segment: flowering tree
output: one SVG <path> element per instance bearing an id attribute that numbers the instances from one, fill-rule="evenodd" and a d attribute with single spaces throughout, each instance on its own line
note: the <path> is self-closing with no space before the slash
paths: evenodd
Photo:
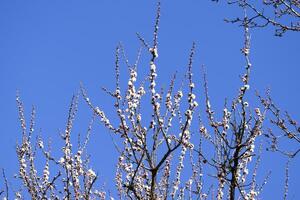
<path id="1" fill-rule="evenodd" d="M 268 176 L 261 182 L 257 181 L 258 167 L 260 163 L 262 148 L 256 147 L 260 138 L 271 141 L 271 150 L 278 151 L 292 158 L 296 156 L 300 150 L 290 152 L 279 148 L 279 136 L 272 133 L 272 127 L 267 120 L 267 112 L 273 116 L 271 123 L 283 130 L 283 136 L 290 139 L 299 144 L 299 128 L 294 120 L 286 113 L 287 122 L 282 118 L 280 110 L 275 106 L 270 96 L 265 97 L 258 95 L 261 104 L 257 107 L 250 107 L 248 101 L 248 95 L 250 87 L 250 74 L 252 67 L 250 56 L 250 28 L 260 26 L 253 21 L 259 16 L 283 31 L 297 29 L 296 25 L 285 28 L 261 14 L 246 1 L 236 1 L 244 12 L 243 18 L 236 20 L 240 22 L 244 31 L 244 43 L 241 51 L 245 61 L 245 66 L 238 92 L 232 101 L 225 101 L 222 113 L 215 113 L 209 97 L 208 83 L 204 66 L 203 71 L 205 105 L 199 105 L 195 95 L 196 85 L 193 76 L 193 61 L 197 46 L 193 42 L 188 59 L 186 73 L 181 84 L 177 87 L 177 73 L 172 78 L 168 88 L 160 89 L 157 79 L 159 66 L 157 66 L 158 52 L 158 34 L 160 18 L 160 2 L 158 6 L 153 35 L 153 40 L 151 44 L 139 34 L 137 34 L 139 40 L 150 56 L 147 76 L 139 79 L 137 70 L 141 53 L 139 52 L 135 64 L 131 65 L 126 57 L 124 49 L 120 43 L 116 48 L 115 75 L 116 82 L 114 90 L 104 89 L 104 91 L 114 99 L 114 109 L 118 119 L 106 115 L 100 106 L 96 106 L 88 95 L 86 89 L 81 84 L 81 95 L 93 112 L 92 120 L 88 127 L 86 139 L 75 147 L 71 141 L 73 121 L 76 114 L 79 95 L 74 95 L 71 102 L 65 131 L 61 134 L 64 144 L 60 157 L 56 158 L 52 155 L 50 146 L 45 148 L 44 141 L 39 137 L 33 139 L 35 111 L 33 107 L 28 130 L 25 120 L 24 108 L 18 94 L 17 102 L 22 131 L 22 140 L 16 149 L 19 162 L 19 169 L 18 178 L 23 182 L 20 190 L 14 191 L 14 199 L 104 199 L 147 199 L 151 200 L 160 199 L 244 199 L 258 199 L 267 180 Z M 116 194 L 109 194 L 95 183 L 98 177 L 89 164 L 90 158 L 85 151 L 90 137 L 93 122 L 98 118 L 109 131 L 114 133 L 113 137 L 119 142 L 115 147 L 119 154 L 116 170 L 115 180 L 116 184 Z M 129 71 L 128 85 L 120 85 L 120 62 L 123 58 Z M 296 0 L 289 4 L 284 1 L 265 1 L 265 5 L 285 6 L 290 9 L 282 13 L 289 14 L 294 10 L 293 6 L 299 6 Z M 40 174 L 36 161 L 41 158 L 46 162 Z M 285 187 L 283 198 L 287 199 L 288 185 L 288 164 Z M 6 188 L 1 194 L 9 198 L 8 184 L 5 180 Z M 249 9 L 256 12 L 257 17 L 250 17 L 246 14 Z M 209 153 L 203 149 L 210 149 Z"/>

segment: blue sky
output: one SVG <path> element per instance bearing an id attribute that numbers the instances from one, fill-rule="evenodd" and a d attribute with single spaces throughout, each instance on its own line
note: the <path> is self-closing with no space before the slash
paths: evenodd
<path id="1" fill-rule="evenodd" d="M 25 105 L 25 110 L 29 118 L 31 104 L 35 105 L 37 110 L 36 129 L 45 138 L 52 138 L 54 144 L 59 138 L 59 130 L 64 130 L 68 108 L 72 95 L 78 91 L 80 81 L 84 84 L 92 100 L 109 114 L 112 106 L 111 99 L 100 90 L 102 86 L 113 89 L 115 48 L 120 41 L 124 44 L 129 60 L 133 61 L 140 44 L 135 35 L 138 31 L 146 40 L 151 41 L 156 7 L 155 1 L 113 1 L 14 1 L 2 0 L 0 4 L 0 89 L 1 93 L 0 106 L 1 143 L 0 148 L 0 167 L 4 167 L 12 175 L 16 170 L 15 146 L 21 135 L 15 100 L 16 90 L 19 90 Z M 232 98 L 240 86 L 239 76 L 242 72 L 244 64 L 240 50 L 243 44 L 242 29 L 235 25 L 224 23 L 223 18 L 240 16 L 240 11 L 223 3 L 216 4 L 208 0 L 175 1 L 167 0 L 162 2 L 161 22 L 159 33 L 159 49 L 158 70 L 161 83 L 166 86 L 173 72 L 178 71 L 182 73 L 185 69 L 191 44 L 195 40 L 197 47 L 194 69 L 195 78 L 199 80 L 198 85 L 199 94 L 202 94 L 200 65 L 204 64 L 207 68 L 210 93 L 213 105 L 220 109 L 226 97 Z M 273 98 L 283 110 L 288 110 L 296 119 L 300 119 L 299 68 L 299 60 L 300 46 L 299 33 L 286 33 L 283 38 L 274 37 L 274 31 L 271 27 L 252 31 L 251 36 L 252 45 L 251 54 L 253 69 L 251 80 L 252 94 L 255 89 L 263 92 L 267 87 L 271 88 Z M 113 175 L 112 171 L 116 158 L 109 135 L 103 127 L 98 124 L 95 127 L 90 145 L 90 152 L 96 152 L 97 156 L 93 157 L 93 164 L 109 187 L 115 185 L 109 181 Z M 268 199 L 272 197 L 272 190 L 282 190 L 282 185 L 278 184 L 284 178 L 284 164 L 274 168 L 270 184 L 266 186 L 263 196 Z M 82 132 L 86 130 L 91 113 L 85 103 L 80 101 L 78 117 L 75 122 L 74 133 Z M 300 199 L 300 192 L 295 190 L 300 174 L 296 168 L 300 163 L 299 157 L 291 163 L 291 191 L 291 199 Z M 267 153 L 268 166 L 272 166 L 274 162 Z M 126 69 L 122 69 L 123 79 L 127 79 Z M 140 66 L 141 73 L 148 66 Z M 147 61 L 147 56 L 144 51 L 144 60 Z M 250 102 L 256 100 L 253 95 Z M 268 169 L 261 169 L 265 174 Z"/>

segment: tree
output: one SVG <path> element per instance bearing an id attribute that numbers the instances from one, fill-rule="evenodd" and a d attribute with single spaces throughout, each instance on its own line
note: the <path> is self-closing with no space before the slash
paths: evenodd
<path id="1" fill-rule="evenodd" d="M 298 150 L 292 153 L 287 152 L 278 148 L 278 137 L 272 133 L 272 127 L 267 121 L 268 112 L 276 118 L 270 121 L 283 131 L 283 136 L 299 143 L 299 129 L 296 122 L 287 114 L 288 123 L 297 131 L 292 131 L 288 128 L 279 111 L 268 94 L 266 99 L 258 94 L 261 105 L 255 108 L 249 107 L 250 74 L 252 67 L 250 56 L 250 29 L 255 26 L 252 22 L 254 18 L 247 15 L 250 3 L 240 4 L 244 12 L 243 18 L 238 20 L 242 25 L 244 32 L 244 43 L 241 51 L 245 61 L 245 68 L 241 78 L 242 82 L 237 95 L 231 101 L 225 100 L 222 113 L 215 112 L 210 100 L 205 67 L 203 67 L 203 87 L 205 99 L 204 113 L 198 110 L 199 104 L 196 100 L 193 72 L 193 61 L 196 50 L 196 43 L 192 44 L 187 66 L 185 77 L 181 84 L 177 87 L 177 73 L 172 77 L 168 88 L 161 89 L 157 83 L 157 60 L 159 56 L 158 39 L 160 16 L 160 3 L 159 3 L 154 27 L 152 44 L 148 43 L 141 35 L 137 34 L 138 38 L 150 57 L 147 76 L 138 81 L 139 52 L 135 64 L 131 65 L 127 59 L 121 43 L 116 48 L 115 76 L 116 84 L 114 90 L 102 89 L 114 99 L 114 109 L 118 120 L 112 120 L 113 117 L 107 116 L 101 108 L 94 105 L 85 88 L 81 84 L 81 95 L 93 112 L 93 117 L 87 131 L 86 139 L 75 148 L 71 141 L 71 132 L 77 108 L 79 93 L 72 98 L 65 130 L 62 136 L 64 142 L 62 157 L 58 158 L 53 157 L 49 148 L 46 148 L 42 139 L 38 137 L 35 142 L 33 136 L 35 111 L 33 107 L 28 131 L 25 119 L 24 108 L 18 94 L 17 102 L 22 131 L 22 140 L 16 149 L 19 162 L 19 172 L 18 177 L 22 182 L 22 190 L 15 192 L 15 199 L 95 199 L 103 199 L 107 197 L 119 199 L 218 199 L 258 199 L 267 180 L 268 174 L 263 182 L 258 182 L 257 177 L 263 143 L 257 148 L 260 138 L 273 141 L 271 150 L 282 152 L 291 158 L 297 156 Z M 97 189 L 96 182 L 98 176 L 89 165 L 90 158 L 86 153 L 86 147 L 89 140 L 93 122 L 98 118 L 116 139 L 115 147 L 119 154 L 115 180 L 116 182 L 117 195 L 106 193 L 104 189 Z M 130 72 L 127 85 L 120 85 L 120 62 L 123 58 Z M 36 166 L 37 154 L 44 158 L 46 163 L 41 176 Z M 287 199 L 288 185 L 288 164 L 286 168 L 287 173 L 285 186 L 284 199 Z M 9 192 L 7 188 L 3 194 L 8 199 Z M 265 124 L 270 131 L 265 133 Z M 212 151 L 207 153 L 204 149 L 208 148 Z"/>
<path id="2" fill-rule="evenodd" d="M 235 1 L 229 0 L 226 2 L 231 5 L 236 5 L 242 8 L 247 8 L 250 14 L 248 21 L 249 27 L 254 28 L 262 28 L 270 25 L 275 27 L 275 36 L 281 36 L 287 31 L 296 31 L 296 32 L 300 31 L 300 26 L 299 22 L 300 14 L 300 2 L 297 0 L 264 0 L 260 3 L 255 2 L 248 0 L 239 0 Z M 243 18 L 237 18 L 230 20 L 225 20 L 233 23 L 243 23 Z M 220 0 L 212 0 L 217 2 Z"/>

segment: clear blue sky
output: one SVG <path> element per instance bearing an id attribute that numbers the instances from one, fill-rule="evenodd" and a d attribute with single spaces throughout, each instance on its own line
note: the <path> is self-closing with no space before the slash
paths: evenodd
<path id="1" fill-rule="evenodd" d="M 100 90 L 102 86 L 113 89 L 114 79 L 114 50 L 119 41 L 123 43 L 129 58 L 133 62 L 140 43 L 134 34 L 138 32 L 151 42 L 156 5 L 155 1 L 119 1 L 115 0 L 97 1 L 29 1 L 1 0 L 0 5 L 0 125 L 1 129 L 0 152 L 0 167 L 6 168 L 9 175 L 17 171 L 15 148 L 16 142 L 21 136 L 15 100 L 16 90 L 19 90 L 25 105 L 25 110 L 29 117 L 31 104 L 35 105 L 37 110 L 36 129 L 45 138 L 52 138 L 53 142 L 59 141 L 59 130 L 64 130 L 68 108 L 72 95 L 78 91 L 80 80 L 84 83 L 93 101 L 104 109 L 108 116 L 111 111 L 111 99 Z M 216 4 L 208 0 L 175 1 L 167 0 L 162 2 L 161 23 L 159 33 L 159 63 L 158 67 L 161 83 L 166 86 L 170 77 L 174 71 L 184 72 L 192 41 L 196 42 L 197 48 L 194 71 L 196 79 L 200 80 L 200 67 L 204 63 L 208 72 L 210 94 L 213 104 L 220 108 L 226 97 L 232 98 L 240 86 L 239 76 L 242 71 L 244 64 L 240 51 L 243 41 L 241 28 L 223 22 L 223 18 L 240 16 L 240 11 L 223 4 Z M 252 94 L 255 88 L 262 92 L 266 87 L 270 87 L 275 101 L 282 108 L 288 111 L 300 121 L 300 91 L 299 77 L 300 33 L 286 33 L 283 38 L 274 37 L 273 28 L 260 29 L 251 32 L 252 49 L 251 54 L 253 66 L 251 81 Z M 101 179 L 111 188 L 115 185 L 109 180 L 114 174 L 112 169 L 116 160 L 115 153 L 107 131 L 97 123 L 94 130 L 89 151 L 97 154 L 93 158 L 93 166 L 100 174 Z M 275 167 L 269 184 L 265 188 L 263 196 L 267 199 L 281 199 L 283 187 L 284 163 Z M 290 199 L 299 199 L 300 161 L 299 156 L 291 163 L 291 188 Z M 87 106 L 81 101 L 74 128 L 75 134 L 86 130 L 91 113 Z M 270 154 L 266 154 L 267 167 L 277 162 Z M 274 190 L 279 191 L 280 197 L 272 197 Z M 203 94 L 201 85 L 199 80 L 198 84 L 199 94 Z M 145 65 L 140 67 L 140 71 L 147 70 Z M 260 169 L 262 173 L 267 173 L 268 169 Z M 123 79 L 127 76 L 124 68 Z"/>

